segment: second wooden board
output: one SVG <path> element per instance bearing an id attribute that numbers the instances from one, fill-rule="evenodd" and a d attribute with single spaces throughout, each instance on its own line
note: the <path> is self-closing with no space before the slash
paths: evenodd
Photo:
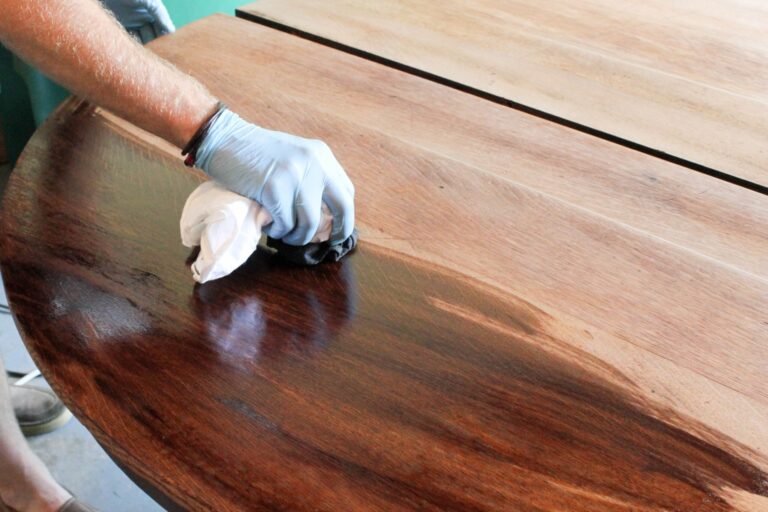
<path id="1" fill-rule="evenodd" d="M 768 128 L 768 10 L 764 2 L 748 1 L 631 2 L 606 0 L 537 2 L 530 0 L 449 0 L 438 5 L 422 0 L 356 2 L 352 0 L 261 0 L 240 9 L 239 14 L 250 19 L 296 30 L 455 82 L 472 89 L 533 108 L 669 155 L 766 187 L 768 183 L 768 154 L 764 150 Z"/>

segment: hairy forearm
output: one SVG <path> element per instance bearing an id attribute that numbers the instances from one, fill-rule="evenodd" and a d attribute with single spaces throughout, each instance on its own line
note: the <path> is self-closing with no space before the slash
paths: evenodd
<path id="1" fill-rule="evenodd" d="M 215 108 L 216 99 L 195 79 L 181 72 L 134 41 L 97 0 L 0 0 L 0 38 L 4 44 L 52 78 L 77 94 L 178 146 L 183 146 Z"/>

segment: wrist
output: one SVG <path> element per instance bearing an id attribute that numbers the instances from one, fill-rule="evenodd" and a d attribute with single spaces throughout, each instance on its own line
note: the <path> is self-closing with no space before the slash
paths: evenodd
<path id="1" fill-rule="evenodd" d="M 173 141 L 178 147 L 183 148 L 187 145 L 195 134 L 208 119 L 218 111 L 219 107 L 219 102 L 214 98 L 209 96 L 198 101 L 194 102 L 195 107 L 181 113 L 177 112 L 174 120 L 173 135 Z"/>
<path id="2" fill-rule="evenodd" d="M 199 156 L 200 149 L 206 141 L 209 135 L 213 130 L 218 119 L 229 111 L 222 102 L 218 102 L 215 109 L 203 123 L 199 126 L 195 132 L 184 146 L 182 150 L 181 155 L 186 157 L 184 161 L 185 165 L 191 167 L 196 165 L 201 166 L 197 163 L 201 160 Z M 203 160 L 206 158 L 203 154 Z"/>

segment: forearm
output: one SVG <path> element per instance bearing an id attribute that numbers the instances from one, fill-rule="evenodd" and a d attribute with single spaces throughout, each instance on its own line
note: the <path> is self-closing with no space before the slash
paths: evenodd
<path id="1" fill-rule="evenodd" d="M 0 0 L 0 39 L 11 49 L 55 80 L 76 93 L 178 146 L 183 146 L 215 108 L 216 100 L 201 84 L 144 48 L 132 39 L 96 0 Z"/>

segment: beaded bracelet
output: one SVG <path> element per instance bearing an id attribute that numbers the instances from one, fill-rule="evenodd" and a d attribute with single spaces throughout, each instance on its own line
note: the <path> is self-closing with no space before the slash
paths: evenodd
<path id="1" fill-rule="evenodd" d="M 187 144 L 183 149 L 181 155 L 186 157 L 183 163 L 190 168 L 196 164 L 197 152 L 202 143 L 216 119 L 220 116 L 227 107 L 224 103 L 218 101 L 216 112 L 203 123 L 198 129 Z"/>

